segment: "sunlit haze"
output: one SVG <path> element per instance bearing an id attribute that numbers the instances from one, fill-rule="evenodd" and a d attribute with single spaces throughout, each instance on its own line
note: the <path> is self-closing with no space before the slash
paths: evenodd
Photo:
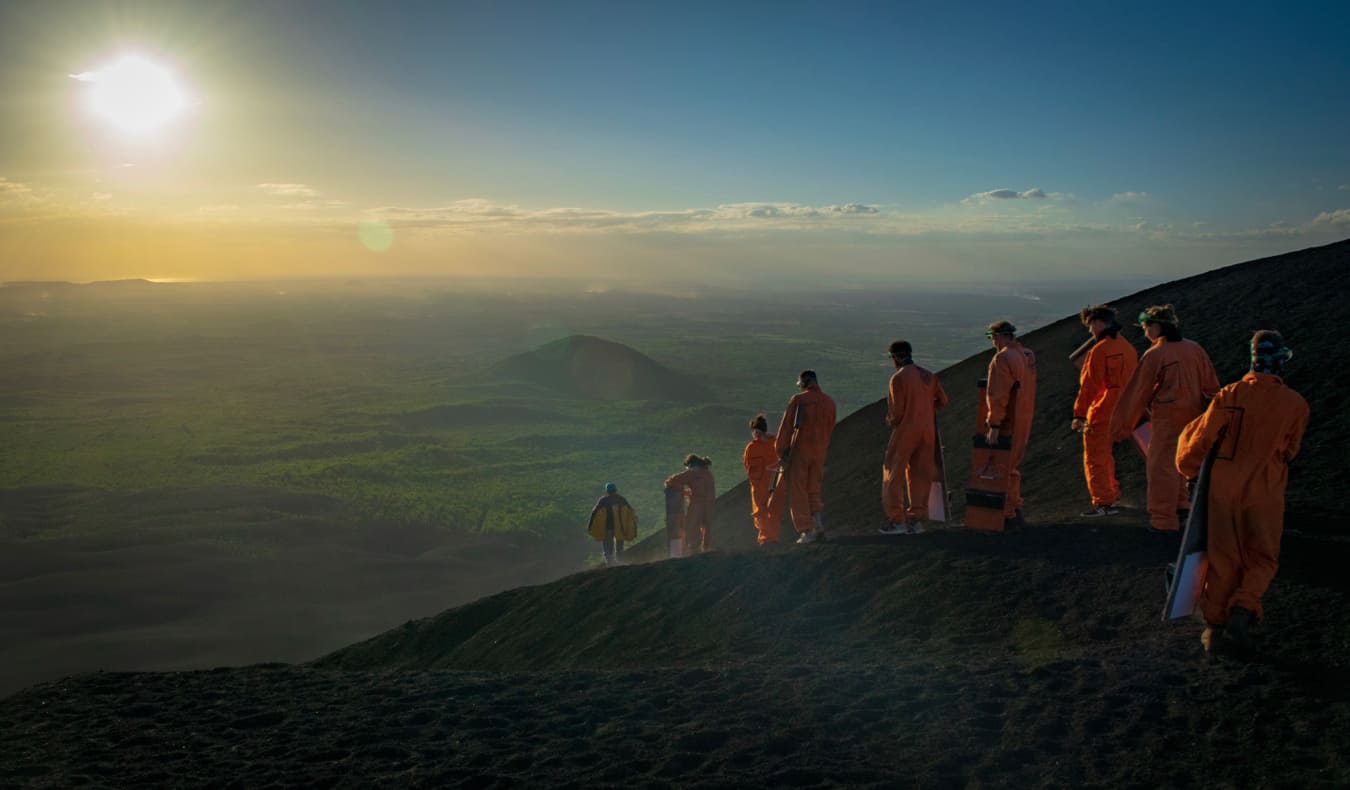
<path id="1" fill-rule="evenodd" d="M 583 284 L 709 283 L 759 287 L 887 283 L 1156 280 L 1350 236 L 1350 46 L 1350 10 L 1343 3 L 1090 5 L 577 3 L 75 2 L 10 0 L 0 11 L 0 280 L 201 279 L 428 276 L 574 279 Z"/>

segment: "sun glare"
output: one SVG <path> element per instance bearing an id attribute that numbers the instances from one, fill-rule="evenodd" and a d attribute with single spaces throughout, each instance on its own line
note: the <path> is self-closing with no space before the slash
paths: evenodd
<path id="1" fill-rule="evenodd" d="M 161 129 L 181 114 L 187 104 L 185 96 L 173 74 L 167 69 L 140 57 L 127 56 L 100 70 L 71 75 L 75 79 L 89 84 L 88 98 L 90 111 L 119 130 L 128 134 L 141 135 Z"/>

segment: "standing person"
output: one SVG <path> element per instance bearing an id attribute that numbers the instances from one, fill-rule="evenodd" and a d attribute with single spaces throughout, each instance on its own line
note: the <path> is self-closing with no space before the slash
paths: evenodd
<path id="1" fill-rule="evenodd" d="M 1178 531 L 1182 514 L 1189 509 L 1189 498 L 1185 481 L 1177 471 L 1175 460 L 1178 440 L 1184 426 L 1205 411 L 1206 403 L 1220 389 L 1217 374 L 1208 355 L 1199 344 L 1182 337 L 1175 308 L 1171 304 L 1148 307 L 1137 318 L 1152 346 L 1140 357 L 1138 366 L 1123 390 L 1110 423 L 1113 441 L 1127 440 L 1146 409 L 1150 410 L 1152 428 L 1146 461 L 1147 483 L 1147 504 L 1151 532 Z"/>
<path id="2" fill-rule="evenodd" d="M 595 539 L 601 541 L 606 565 L 612 567 L 621 561 L 625 542 L 636 539 L 637 523 L 636 514 L 626 498 L 619 494 L 616 483 L 610 482 L 605 484 L 605 494 L 598 500 L 591 513 L 588 524 L 588 531 Z"/>
<path id="3" fill-rule="evenodd" d="M 1006 430 L 1010 421 L 1012 429 L 1007 492 L 1004 508 L 1004 528 L 1025 526 L 1022 508 L 1020 463 L 1024 460 L 1031 430 L 1036 390 L 1036 360 L 1034 352 L 1024 347 L 1016 338 L 1016 326 L 1005 320 L 990 323 L 986 333 L 996 351 L 988 366 L 986 394 L 988 411 L 986 440 L 991 447 L 997 444 L 1000 432 Z"/>
<path id="4" fill-rule="evenodd" d="M 758 534 L 758 544 L 778 543 L 781 513 L 770 513 L 769 498 L 774 472 L 778 467 L 778 455 L 775 448 L 775 435 L 767 432 L 767 420 L 765 414 L 758 414 L 750 423 L 752 438 L 743 450 L 743 463 L 749 480 L 752 504 L 752 519 Z"/>
<path id="5" fill-rule="evenodd" d="M 712 550 L 712 519 L 716 496 L 714 479 L 710 467 L 712 463 L 708 457 L 689 453 L 684 462 L 685 470 L 667 478 L 664 484 L 666 489 L 688 490 L 689 503 L 684 520 L 683 555 L 689 555 Z"/>
<path id="6" fill-rule="evenodd" d="M 902 339 L 890 344 L 889 353 L 896 369 L 889 382 L 887 421 L 892 431 L 883 459 L 882 502 L 890 523 L 879 530 L 883 535 L 919 534 L 925 531 L 930 490 L 936 470 L 936 413 L 946 406 L 948 398 L 936 375 L 912 362 L 912 345 Z M 907 486 L 909 508 L 903 505 Z"/>
<path id="7" fill-rule="evenodd" d="M 1086 517 L 1115 516 L 1122 493 L 1116 477 L 1111 429 L 1111 419 L 1125 384 L 1131 377 L 1138 364 L 1138 355 L 1132 344 L 1121 336 L 1116 311 L 1106 304 L 1083 308 L 1079 318 L 1096 341 L 1086 355 L 1080 373 L 1080 388 L 1074 404 L 1071 429 L 1082 434 L 1084 472 L 1092 508 L 1080 515 Z"/>
<path id="8" fill-rule="evenodd" d="M 804 544 L 824 540 L 822 483 L 824 462 L 836 420 L 836 403 L 820 389 L 815 371 L 807 369 L 798 374 L 797 386 L 802 390 L 789 399 L 774 443 L 783 469 L 782 478 L 769 503 L 770 513 L 783 513 L 783 497 L 787 497 L 788 507 L 794 527 L 799 534 L 797 543 Z"/>
<path id="9" fill-rule="evenodd" d="M 1289 462 L 1298 454 L 1310 412 L 1306 399 L 1283 383 L 1283 365 L 1293 355 L 1278 332 L 1261 329 L 1251 338 L 1251 369 L 1242 379 L 1221 389 L 1202 416 L 1184 426 L 1175 455 L 1176 468 L 1187 478 L 1195 478 L 1211 447 L 1220 445 L 1210 471 L 1207 530 L 1208 570 L 1199 603 L 1206 625 L 1201 640 L 1207 652 L 1216 649 L 1226 626 L 1228 635 L 1238 647 L 1248 647 L 1249 628 L 1262 618 L 1261 600 L 1275 575 L 1278 564 Z"/>

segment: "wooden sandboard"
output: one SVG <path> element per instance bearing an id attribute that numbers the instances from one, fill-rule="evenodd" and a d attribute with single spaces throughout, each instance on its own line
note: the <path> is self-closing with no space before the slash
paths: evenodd
<path id="1" fill-rule="evenodd" d="M 1181 539 L 1181 543 L 1175 563 L 1167 567 L 1167 596 L 1162 615 L 1163 621 L 1190 616 L 1194 612 L 1204 585 L 1207 569 L 1208 496 L 1212 465 L 1219 449 L 1220 440 L 1210 451 L 1201 466 L 1191 502 L 1191 509 Z"/>
<path id="2" fill-rule="evenodd" d="M 929 520 L 933 521 L 944 522 L 948 521 L 948 512 L 949 496 L 945 463 L 941 434 L 935 416 L 935 446 L 934 450 L 936 475 L 930 487 L 928 506 Z"/>
<path id="3" fill-rule="evenodd" d="M 979 390 L 976 429 L 972 439 L 971 471 L 966 488 L 965 526 L 973 528 L 994 531 L 1004 531 L 1004 508 L 1006 503 L 1011 455 L 1011 424 L 1008 431 L 1000 431 L 999 441 L 992 447 L 987 441 L 985 433 L 988 411 L 986 392 L 988 380 L 982 379 L 978 383 Z M 1013 413 L 1015 402 L 1009 402 L 1009 414 Z"/>

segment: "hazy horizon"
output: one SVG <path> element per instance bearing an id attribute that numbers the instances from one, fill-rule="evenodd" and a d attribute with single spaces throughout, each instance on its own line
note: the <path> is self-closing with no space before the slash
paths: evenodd
<path id="1" fill-rule="evenodd" d="M 650 5 L 404 2 L 388 9 L 357 3 L 26 2 L 0 7 L 0 138 L 0 280 L 206 279 L 415 276 L 528 277 L 750 287 L 866 286 L 879 282 L 1089 281 L 1131 275 L 1152 283 L 1350 236 L 1350 156 L 1340 132 L 1350 126 L 1350 50 L 1341 45 L 1350 12 L 1341 5 L 1154 5 L 1107 10 L 1047 3 L 1009 9 L 972 6 Z"/>

